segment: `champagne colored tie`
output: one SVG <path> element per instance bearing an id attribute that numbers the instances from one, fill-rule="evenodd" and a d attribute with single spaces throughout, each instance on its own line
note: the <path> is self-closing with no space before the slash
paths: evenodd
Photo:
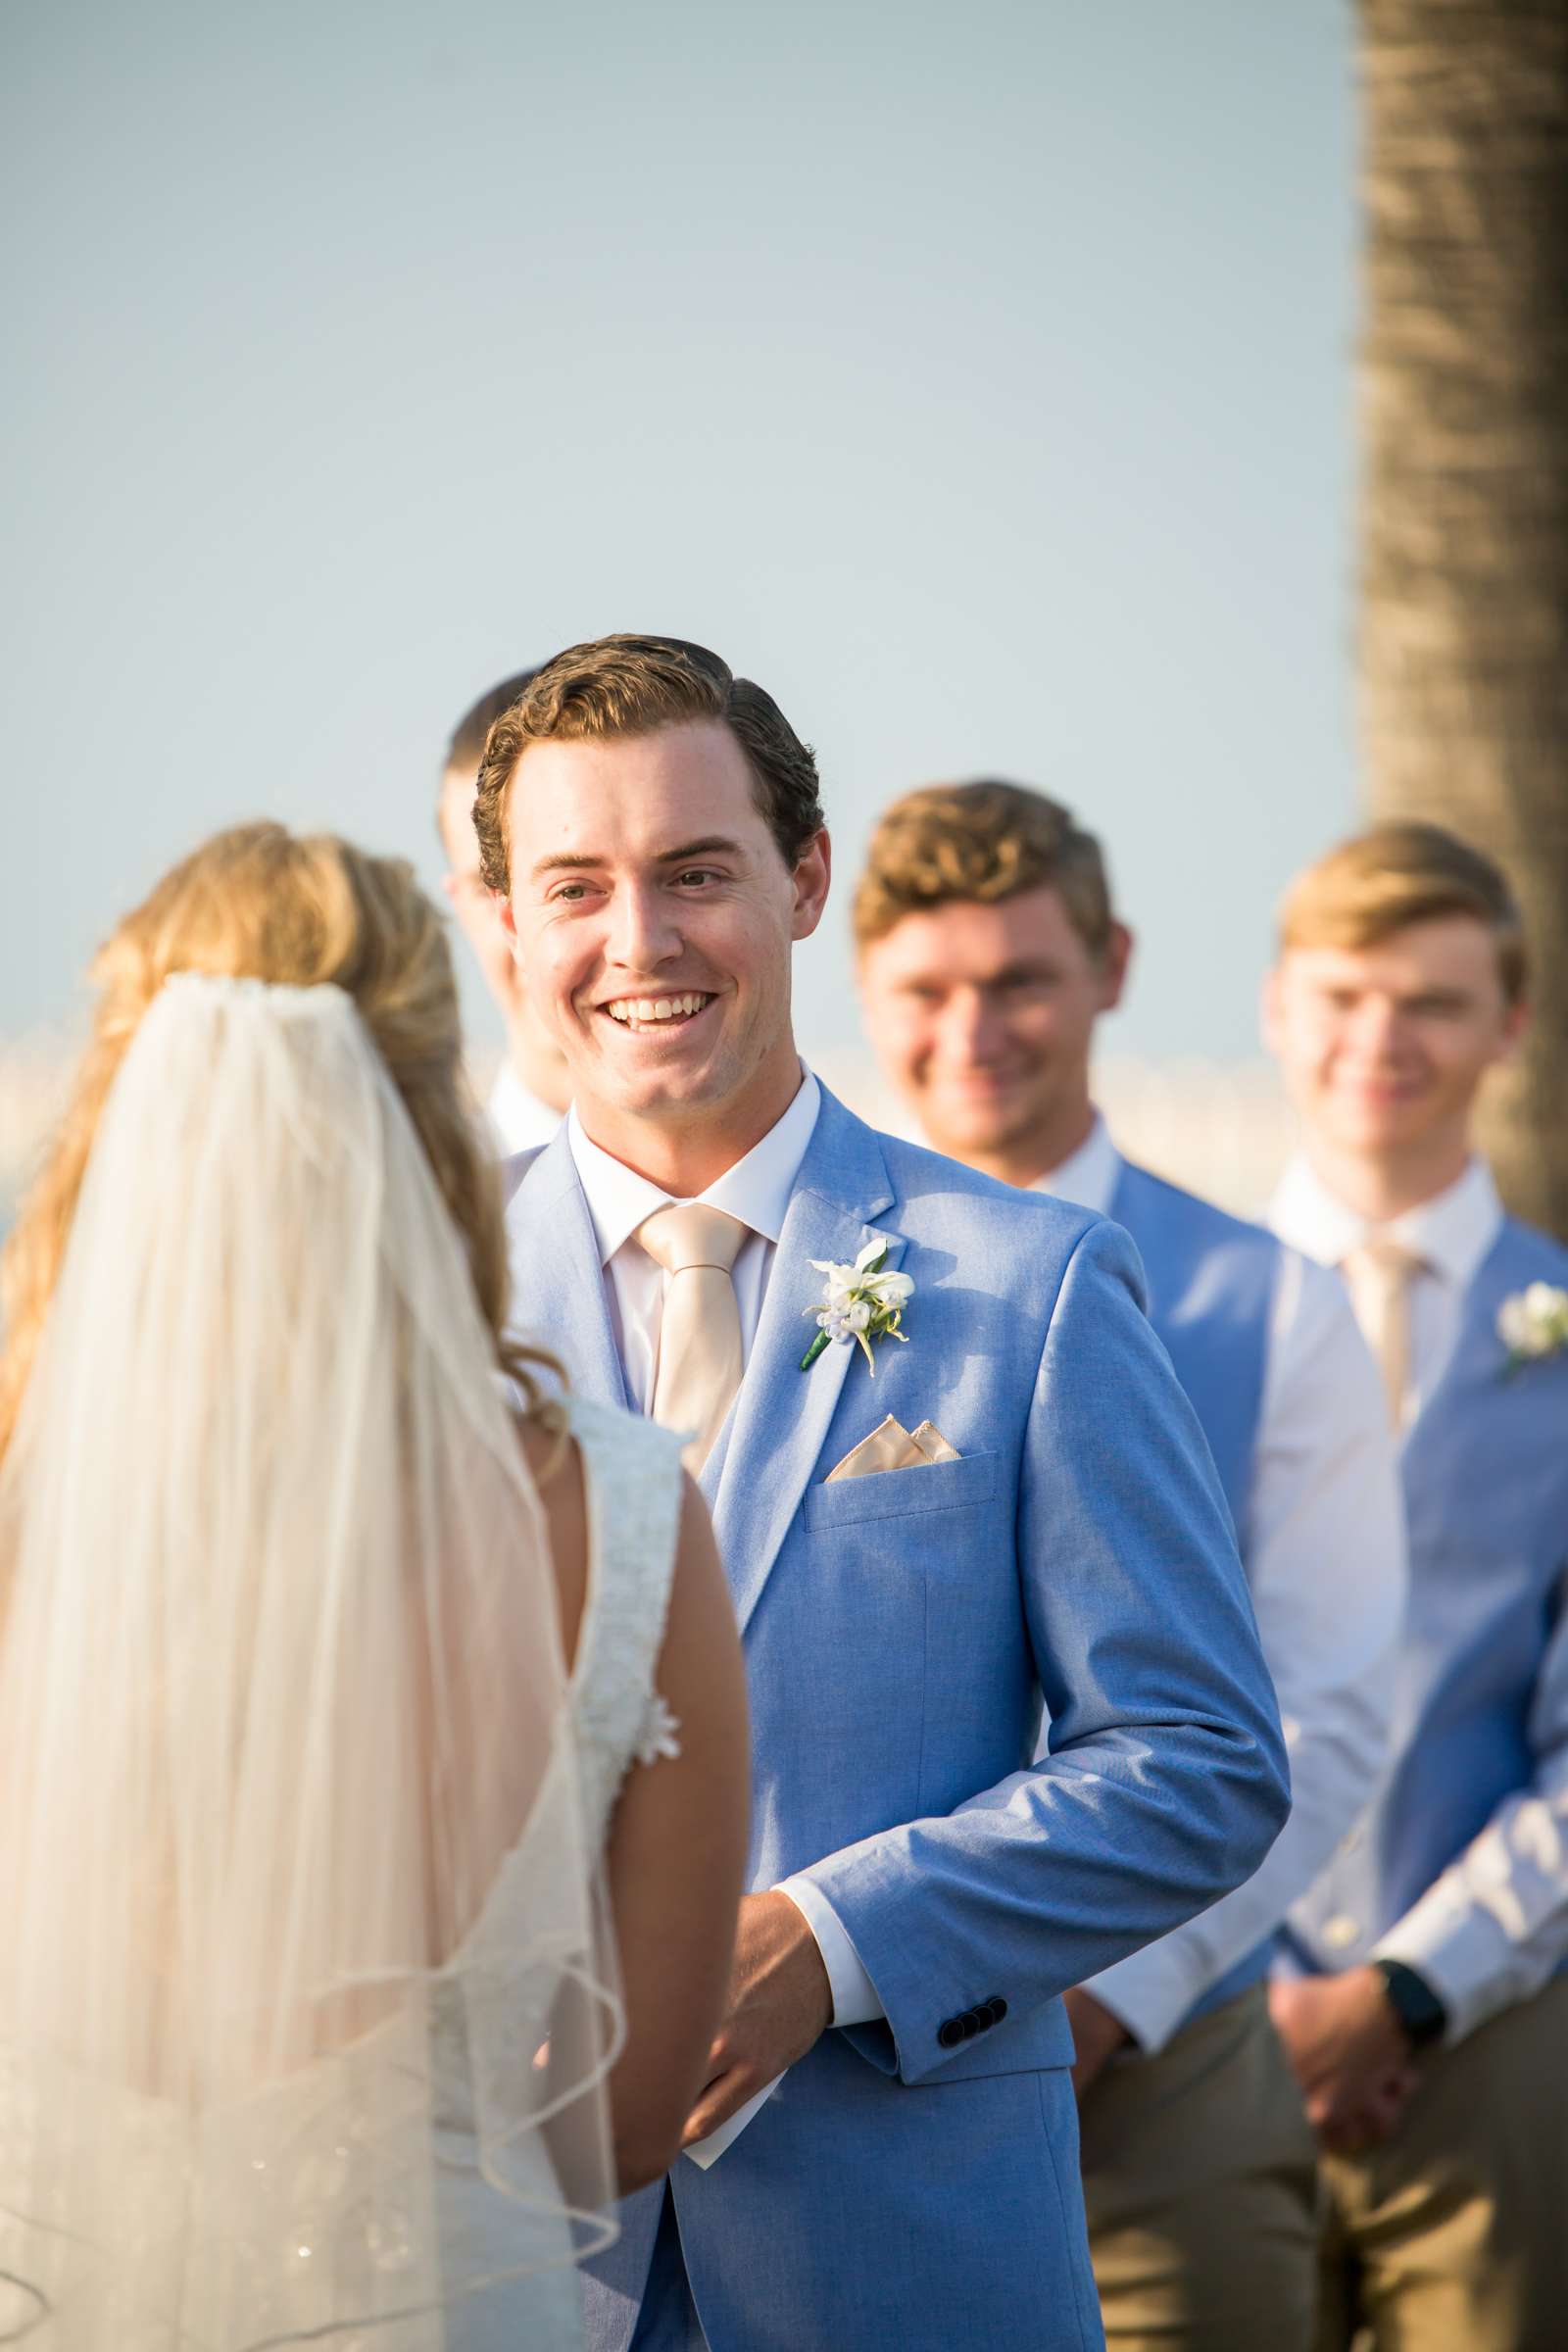
<path id="1" fill-rule="evenodd" d="M 1374 1240 L 1346 1255 L 1342 1265 L 1357 1320 L 1382 1372 L 1391 1424 L 1396 1431 L 1401 1430 L 1407 1417 L 1410 1380 L 1410 1292 L 1414 1276 L 1425 1268 L 1425 1259 L 1392 1239 Z"/>
<path id="2" fill-rule="evenodd" d="M 742 1374 L 742 1334 L 731 1269 L 750 1228 L 724 1212 L 702 1204 L 683 1204 L 658 1210 L 636 1231 L 639 1244 L 667 1275 L 651 1416 L 662 1425 L 691 1437 L 682 1456 L 694 1475 L 704 1463 L 740 1385 Z"/>

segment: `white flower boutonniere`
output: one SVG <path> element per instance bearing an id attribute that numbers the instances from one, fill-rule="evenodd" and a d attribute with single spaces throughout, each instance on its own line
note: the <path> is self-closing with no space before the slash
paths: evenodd
<path id="1" fill-rule="evenodd" d="M 874 1376 L 871 1341 L 889 1337 L 906 1343 L 908 1337 L 899 1328 L 903 1309 L 915 1289 L 911 1278 L 899 1272 L 882 1272 L 887 1253 L 887 1246 L 874 1241 L 865 1246 L 853 1265 L 811 1260 L 812 1267 L 827 1278 L 821 1304 L 804 1310 L 817 1321 L 818 1330 L 800 1364 L 807 1371 L 831 1342 L 858 1342 Z"/>
<path id="2" fill-rule="evenodd" d="M 1539 1281 L 1504 1300 L 1497 1315 L 1497 1332 L 1508 1350 L 1507 1373 L 1514 1374 L 1531 1362 L 1544 1360 L 1568 1348 L 1568 1291 Z"/>

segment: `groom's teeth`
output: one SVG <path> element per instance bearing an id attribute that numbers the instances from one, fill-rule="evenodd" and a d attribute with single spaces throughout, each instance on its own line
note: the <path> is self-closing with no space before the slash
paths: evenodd
<path id="1" fill-rule="evenodd" d="M 658 1022 L 692 1014 L 702 1009 L 709 1000 L 704 993 L 691 993 L 675 997 L 653 1000 L 615 1000 L 607 1006 L 611 1014 L 624 1025 Z"/>

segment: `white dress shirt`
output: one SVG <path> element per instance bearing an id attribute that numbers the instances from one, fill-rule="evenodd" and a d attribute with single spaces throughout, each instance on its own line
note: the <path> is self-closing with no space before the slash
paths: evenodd
<path id="1" fill-rule="evenodd" d="M 552 1141 L 560 1127 L 563 1115 L 526 1087 L 510 1060 L 503 1060 L 484 1107 L 503 1158 L 540 1148 Z"/>
<path id="2" fill-rule="evenodd" d="M 575 1105 L 568 1114 L 568 1139 L 594 1229 L 606 1281 L 612 1332 L 633 1407 L 648 1412 L 654 1393 L 663 1302 L 670 1278 L 634 1238 L 638 1227 L 657 1210 L 670 1204 L 672 1196 L 602 1150 L 587 1137 Z M 802 1083 L 785 1113 L 760 1141 L 696 1199 L 728 1214 L 750 1229 L 731 1269 L 742 1334 L 743 1365 L 750 1360 L 769 1272 L 797 1176 L 815 1126 L 821 1094 L 815 1078 L 803 1070 Z"/>
<path id="3" fill-rule="evenodd" d="M 640 1224 L 673 1198 L 590 1141 L 574 1106 L 568 1115 L 568 1139 L 592 1221 L 604 1273 L 612 1332 L 632 1405 L 646 1413 L 654 1395 L 663 1302 L 669 1278 L 634 1238 Z M 803 1068 L 802 1084 L 784 1115 L 757 1145 L 697 1197 L 703 1204 L 721 1209 L 751 1229 L 731 1268 L 742 1334 L 743 1365 L 749 1362 L 770 1271 L 795 1183 L 817 1121 L 821 1093 L 815 1078 Z M 879 2018 L 885 2013 L 855 1948 L 832 1907 L 810 1881 L 791 1879 L 781 1886 L 807 1918 L 822 1955 L 833 1998 L 833 2024 L 840 2026 Z"/>
<path id="4" fill-rule="evenodd" d="M 1282 1240 L 1329 1267 L 1338 1267 L 1346 1256 L 1374 1238 L 1395 1240 L 1424 1261 L 1412 1278 L 1409 1295 L 1410 1419 L 1418 1415 L 1445 1374 L 1457 1342 L 1465 1293 L 1498 1237 L 1504 1214 L 1490 1169 L 1473 1157 L 1457 1181 L 1432 1200 L 1382 1224 L 1359 1215 L 1335 1195 L 1301 1155 L 1288 1166 L 1271 1204 L 1268 1221 Z"/>
<path id="5" fill-rule="evenodd" d="M 1100 1214 L 1107 1214 L 1123 1160 L 1111 1138 L 1104 1118 L 1096 1111 L 1088 1137 L 1066 1159 L 1037 1180 L 1031 1188 Z"/>
<path id="6" fill-rule="evenodd" d="M 1146 2050 L 1159 2048 L 1202 1994 L 1279 1926 L 1289 1907 L 1312 1884 L 1360 1811 L 1384 1758 L 1392 1691 L 1389 1668 L 1402 1614 L 1406 1569 L 1402 1502 L 1379 1376 L 1338 1280 L 1292 1250 L 1283 1258 L 1269 1328 L 1249 1515 L 1239 1537 L 1262 1647 L 1275 1682 L 1291 1765 L 1294 1810 L 1258 1872 L 1209 1910 L 1097 1977 L 1090 1987 Z M 1086 1144 L 1035 1187 L 1107 1214 L 1122 1163 L 1104 1123 L 1099 1117 Z"/>

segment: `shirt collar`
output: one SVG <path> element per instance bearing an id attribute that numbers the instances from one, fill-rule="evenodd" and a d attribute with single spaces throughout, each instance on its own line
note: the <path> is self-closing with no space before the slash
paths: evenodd
<path id="1" fill-rule="evenodd" d="M 1057 1166 L 1039 1177 L 1030 1188 L 1102 1214 L 1107 1213 L 1123 1163 L 1102 1117 L 1097 1110 L 1090 1133 L 1083 1144 Z"/>
<path id="2" fill-rule="evenodd" d="M 696 1198 L 706 1204 L 720 1208 L 776 1246 L 797 1178 L 815 1126 L 822 1097 L 818 1083 L 803 1063 L 801 1085 L 784 1114 L 757 1144 Z M 601 1149 L 585 1134 L 575 1103 L 567 1117 L 567 1138 L 594 1227 L 602 1266 L 606 1266 L 646 1218 L 674 1198 Z"/>
<path id="3" fill-rule="evenodd" d="M 1459 1291 L 1469 1286 L 1496 1239 L 1504 1214 L 1490 1169 L 1482 1159 L 1472 1157 L 1457 1180 L 1432 1199 L 1382 1224 L 1361 1216 L 1335 1195 L 1301 1154 L 1290 1163 L 1273 1200 L 1269 1222 L 1284 1241 L 1327 1264 L 1337 1264 L 1375 1235 L 1396 1240 L 1425 1260 L 1445 1282 Z"/>
<path id="4" fill-rule="evenodd" d="M 487 1102 L 487 1112 L 508 1152 L 515 1152 L 540 1147 L 550 1142 L 562 1123 L 562 1115 L 527 1088 L 510 1061 L 503 1061 Z"/>

